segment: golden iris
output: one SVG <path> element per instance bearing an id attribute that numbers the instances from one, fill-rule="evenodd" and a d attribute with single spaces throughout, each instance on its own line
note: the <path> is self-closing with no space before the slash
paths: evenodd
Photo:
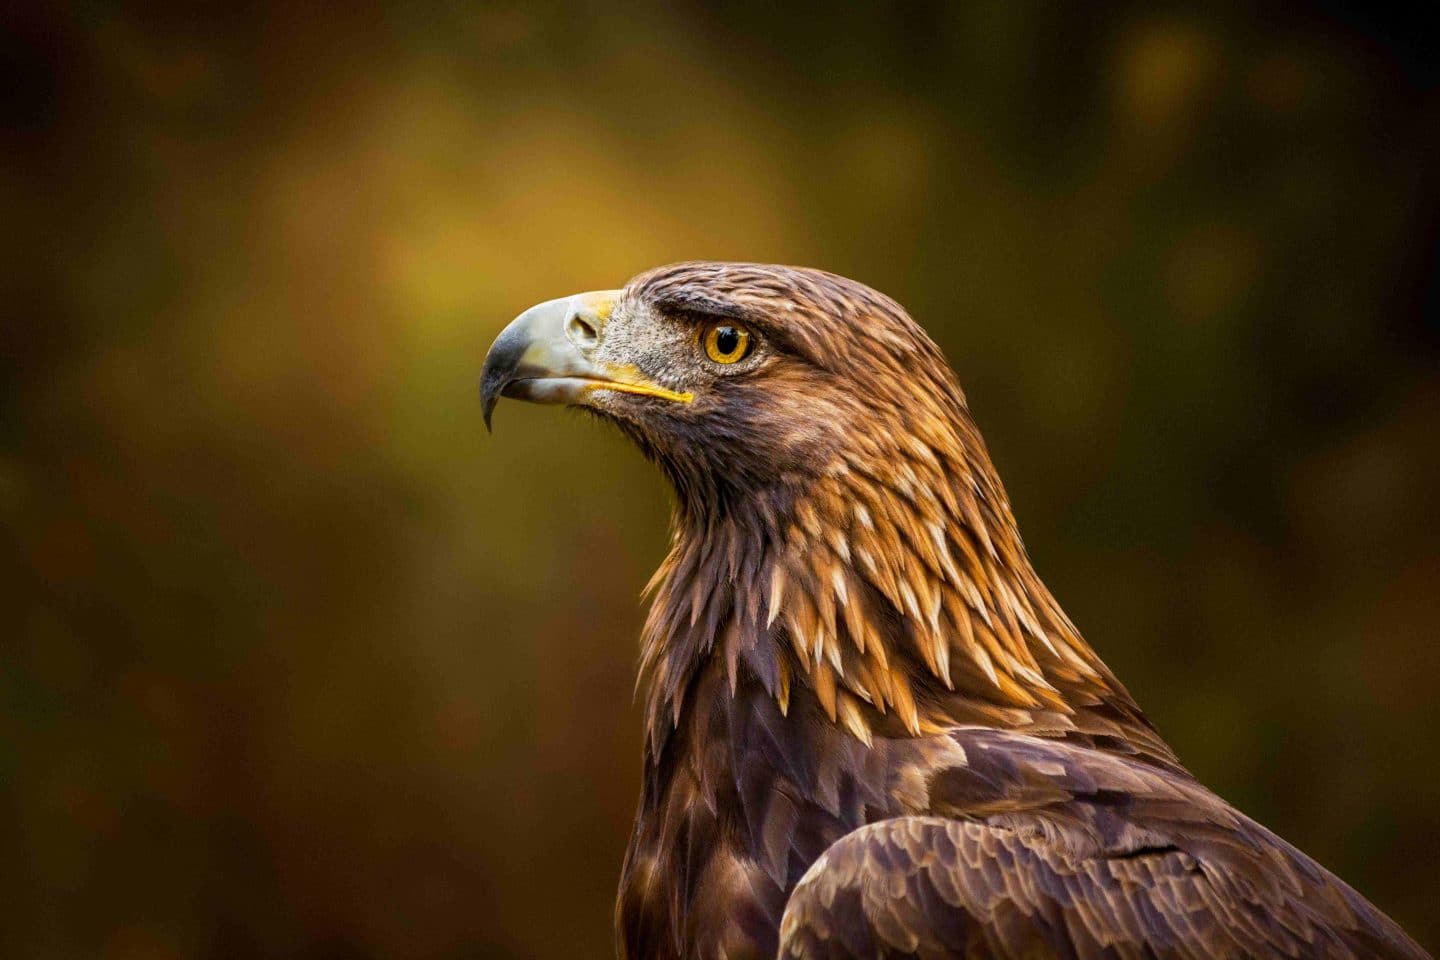
<path id="1" fill-rule="evenodd" d="M 722 364 L 733 364 L 744 358 L 750 348 L 751 335 L 744 327 L 726 324 L 718 324 L 708 327 L 703 339 L 705 351 L 710 360 Z"/>

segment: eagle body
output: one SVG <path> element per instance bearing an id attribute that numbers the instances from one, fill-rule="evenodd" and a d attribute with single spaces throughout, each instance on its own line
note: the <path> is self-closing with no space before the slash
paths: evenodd
<path id="1" fill-rule="evenodd" d="M 825 726 L 823 708 L 809 696 L 792 707 L 805 727 L 785 722 L 761 691 L 737 699 L 722 690 L 700 692 L 703 703 L 672 756 L 649 768 L 616 904 L 622 958 L 814 958 L 911 957 L 1424 957 L 1424 953 L 1361 897 L 1303 854 L 1225 804 L 1186 775 L 1052 739 L 971 726 L 920 740 L 888 740 L 861 751 Z"/>
<path id="2" fill-rule="evenodd" d="M 615 905 L 619 956 L 633 960 L 678 958 L 1426 957 L 1420 947 L 1353 889 L 1196 782 L 1063 612 L 1029 563 L 1005 494 L 957 381 L 939 350 L 897 303 L 865 286 L 819 270 L 698 261 L 638 275 L 622 290 L 549 302 L 521 315 L 493 346 L 482 384 L 487 416 L 498 395 L 583 406 L 618 425 L 667 475 L 677 495 L 671 550 L 652 583 L 654 598 L 642 637 L 639 686 L 645 707 L 645 765 L 639 806 Z"/>

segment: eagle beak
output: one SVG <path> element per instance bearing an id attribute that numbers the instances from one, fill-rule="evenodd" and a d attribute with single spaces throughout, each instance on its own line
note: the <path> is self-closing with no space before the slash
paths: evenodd
<path id="1" fill-rule="evenodd" d="M 685 403 L 692 401 L 693 394 L 671 391 L 646 379 L 635 367 L 613 365 L 594 359 L 594 352 L 603 340 L 605 326 L 623 291 L 611 290 L 585 293 L 541 303 L 523 312 L 501 332 L 487 354 L 481 381 L 482 414 L 488 431 L 494 406 L 502 396 L 544 404 L 580 404 L 592 391 L 607 390 L 644 395 Z"/>

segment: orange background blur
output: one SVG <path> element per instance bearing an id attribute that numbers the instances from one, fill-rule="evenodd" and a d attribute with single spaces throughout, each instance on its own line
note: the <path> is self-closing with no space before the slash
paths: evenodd
<path id="1" fill-rule="evenodd" d="M 0 781 L 0 954 L 23 958 L 567 958 L 611 955 L 611 901 L 637 789 L 641 733 L 630 698 L 643 584 L 664 551 L 667 495 L 659 478 L 615 433 L 560 411 L 502 403 L 493 439 L 481 430 L 476 383 L 486 347 L 509 318 L 541 299 L 619 284 L 647 266 L 695 257 L 803 263 L 854 276 L 905 302 L 952 358 L 1011 492 L 1032 556 L 1069 612 L 1204 781 L 1325 863 L 1440 950 L 1440 311 L 1437 39 L 1415 20 L 1340 3 L 1259 11 L 1023 2 L 782 5 L 353 4 L 321 13 L 293 4 L 18 3 L 0 10 L 0 210 Z"/>

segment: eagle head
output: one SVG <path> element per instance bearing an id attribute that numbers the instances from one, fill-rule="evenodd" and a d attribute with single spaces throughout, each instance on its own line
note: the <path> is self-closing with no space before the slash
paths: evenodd
<path id="1" fill-rule="evenodd" d="M 485 364 L 481 391 L 487 423 L 499 396 L 582 407 L 618 424 L 670 476 L 685 511 L 707 517 L 764 501 L 764 508 L 787 513 L 821 475 L 886 454 L 886 445 L 949 445 L 957 441 L 949 426 L 963 408 L 963 397 L 938 348 L 896 302 L 862 284 L 818 270 L 759 264 L 692 262 L 658 268 L 635 277 L 623 290 L 584 293 L 539 304 L 519 316 L 497 339 Z"/>

